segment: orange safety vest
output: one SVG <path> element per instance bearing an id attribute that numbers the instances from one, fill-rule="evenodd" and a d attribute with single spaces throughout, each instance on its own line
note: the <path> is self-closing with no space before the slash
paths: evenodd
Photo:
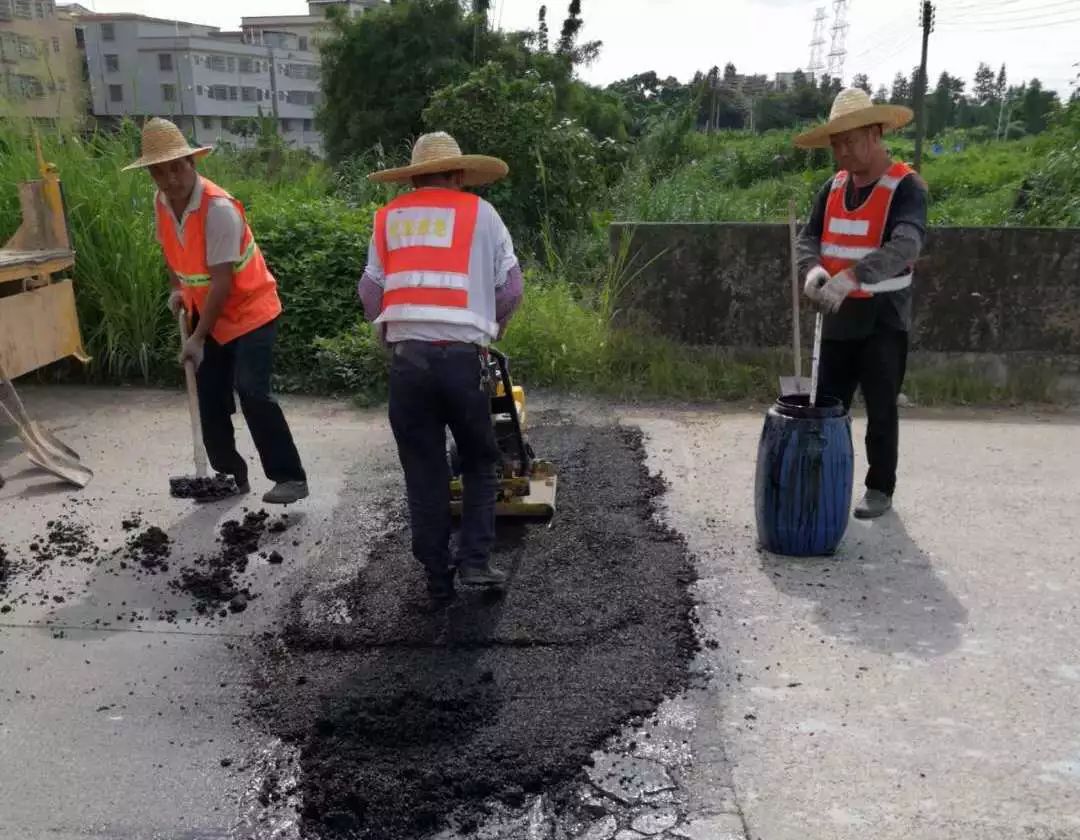
<path id="1" fill-rule="evenodd" d="M 282 306 L 277 293 L 277 285 L 250 230 L 242 204 L 214 183 L 201 176 L 203 191 L 200 207 L 185 222 L 182 243 L 178 235 L 176 224 L 164 202 L 155 199 L 158 228 L 166 263 L 180 281 L 184 306 L 188 313 L 202 310 L 209 294 L 211 279 L 206 257 L 206 222 L 210 200 L 217 198 L 227 198 L 238 210 L 244 223 L 240 260 L 234 265 L 232 291 L 210 335 L 219 343 L 225 344 L 270 322 L 281 314 Z"/>
<path id="2" fill-rule="evenodd" d="M 914 173 L 914 169 L 898 161 L 877 182 L 866 201 L 852 212 L 846 209 L 845 194 L 849 173 L 840 171 L 834 178 L 827 202 L 820 245 L 821 263 L 831 276 L 851 267 L 883 244 L 886 221 L 896 189 L 904 178 Z M 876 294 L 898 291 L 911 286 L 912 276 L 910 264 L 909 271 L 897 277 L 885 280 L 871 286 L 861 286 L 848 295 L 854 298 L 869 298 Z"/>
<path id="3" fill-rule="evenodd" d="M 476 326 L 494 339 L 499 330 L 495 317 L 493 295 L 485 295 L 478 285 L 486 279 L 470 276 L 470 260 L 481 200 L 473 194 L 447 189 L 420 189 L 399 196 L 376 213 L 373 238 L 385 273 L 385 281 L 381 312 L 375 323 L 419 321 Z"/>

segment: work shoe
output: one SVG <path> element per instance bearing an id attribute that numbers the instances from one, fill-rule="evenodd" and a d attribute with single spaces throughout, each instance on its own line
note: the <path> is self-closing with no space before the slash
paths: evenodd
<path id="1" fill-rule="evenodd" d="M 503 586 L 507 580 L 507 574 L 494 568 L 488 563 L 480 566 L 459 566 L 457 572 L 459 581 L 465 586 L 490 587 Z"/>
<path id="2" fill-rule="evenodd" d="M 262 497 L 265 503 L 286 505 L 294 503 L 309 496 L 309 489 L 306 481 L 287 481 L 278 483 Z"/>
<path id="3" fill-rule="evenodd" d="M 436 605 L 443 605 L 452 601 L 455 597 L 454 579 L 452 573 L 448 574 L 440 575 L 429 574 L 427 578 L 427 592 L 432 602 Z"/>
<path id="4" fill-rule="evenodd" d="M 880 517 L 892 508 L 892 497 L 880 491 L 871 489 L 867 491 L 863 499 L 855 509 L 854 516 L 859 519 L 870 519 Z"/>

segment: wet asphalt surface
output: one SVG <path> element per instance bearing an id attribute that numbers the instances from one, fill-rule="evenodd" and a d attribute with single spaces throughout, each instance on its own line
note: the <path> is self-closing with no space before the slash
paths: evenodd
<path id="1" fill-rule="evenodd" d="M 36 737 L 43 749 L 84 749 L 87 726 L 114 741 L 101 755 L 130 756 L 130 766 L 90 778 L 77 769 L 94 763 L 88 754 L 49 778 L 45 790 L 79 789 L 76 797 L 93 799 L 86 816 L 46 821 L 53 836 L 249 838 L 420 838 L 447 826 L 468 834 L 495 808 L 520 808 L 541 792 L 557 803 L 583 775 L 593 751 L 628 722 L 641 719 L 683 686 L 696 645 L 690 623 L 692 564 L 682 541 L 653 518 L 663 483 L 647 473 L 640 434 L 629 428 L 574 426 L 554 416 L 554 424 L 531 431 L 536 450 L 560 466 L 559 511 L 551 524 L 501 524 L 494 563 L 512 575 L 505 592 L 463 590 L 450 608 L 432 610 L 411 551 L 393 463 L 381 462 L 380 481 L 358 468 L 327 516 L 306 523 L 303 511 L 267 513 L 252 497 L 199 508 L 190 515 L 216 526 L 194 541 L 133 502 L 112 522 L 94 513 L 104 500 L 83 496 L 49 507 L 49 517 L 20 542 L 0 536 L 0 622 L 0 662 L 8 667 L 0 732 L 20 752 Z M 50 644 L 65 644 L 61 659 L 76 663 L 75 645 L 88 652 L 83 673 L 69 681 L 83 711 L 71 718 L 67 698 L 39 698 L 49 684 Z M 132 797 L 147 800 L 156 794 L 172 797 L 150 820 L 111 811 Z M 25 806 L 0 809 L 0 837 L 22 836 L 33 818 Z M 123 668 L 146 654 L 157 658 L 157 667 Z M 139 749 L 119 746 L 144 728 L 147 736 Z M 203 813 L 216 785 L 224 788 L 212 814 Z M 173 778 L 188 779 L 182 790 L 169 787 Z"/>
<path id="2" fill-rule="evenodd" d="M 687 590 L 694 574 L 683 541 L 653 520 L 653 504 L 663 485 L 645 471 L 640 432 L 616 427 L 591 428 L 566 424 L 537 429 L 530 434 L 536 450 L 560 465 L 559 510 L 550 525 L 502 524 L 493 563 L 511 574 L 506 592 L 463 590 L 450 608 L 434 610 L 428 605 L 421 570 L 411 557 L 403 507 L 395 503 L 388 532 L 371 546 L 363 571 L 322 600 L 338 605 L 333 613 L 305 608 L 303 596 L 295 599 L 285 633 L 265 640 L 267 674 L 254 719 L 299 751 L 303 833 L 314 838 L 415 838 L 450 824 L 465 832 L 478 826 L 496 801 L 513 808 L 542 791 L 557 799 L 559 788 L 578 778 L 593 751 L 630 719 L 648 714 L 685 684 L 688 662 L 695 649 Z"/>

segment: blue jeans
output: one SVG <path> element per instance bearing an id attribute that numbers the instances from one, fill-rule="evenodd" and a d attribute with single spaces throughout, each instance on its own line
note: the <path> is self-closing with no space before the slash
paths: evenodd
<path id="1" fill-rule="evenodd" d="M 413 553 L 433 581 L 441 583 L 449 579 L 453 567 L 482 566 L 488 564 L 495 535 L 496 467 L 500 457 L 491 418 L 489 393 L 482 385 L 482 360 L 477 347 L 463 344 L 439 345 L 416 342 L 396 343 L 390 374 L 389 417 L 405 477 L 411 525 Z M 461 459 L 463 488 L 461 528 L 456 558 L 451 562 L 450 472 L 446 449 L 446 427 L 450 428 Z"/>

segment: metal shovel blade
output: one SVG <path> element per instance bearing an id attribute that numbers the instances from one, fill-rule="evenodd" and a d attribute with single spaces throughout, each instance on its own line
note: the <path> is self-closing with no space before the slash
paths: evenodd
<path id="1" fill-rule="evenodd" d="M 54 435 L 30 418 L 13 384 L 8 378 L 5 372 L 0 367 L 0 382 L 3 386 L 5 399 L 11 401 L 8 405 L 8 410 L 16 419 L 17 424 L 35 440 L 40 449 L 63 460 L 79 461 L 81 456 L 65 444 Z"/>
<path id="2" fill-rule="evenodd" d="M 94 476 L 93 471 L 83 465 L 49 456 L 39 450 L 37 453 L 32 450 L 28 453 L 28 459 L 37 467 L 63 480 L 80 488 L 87 486 Z"/>
<path id="3" fill-rule="evenodd" d="M 782 396 L 805 394 L 809 394 L 811 386 L 811 382 L 809 378 L 805 377 L 797 377 L 793 376 L 787 377 L 780 377 L 780 391 Z"/>

